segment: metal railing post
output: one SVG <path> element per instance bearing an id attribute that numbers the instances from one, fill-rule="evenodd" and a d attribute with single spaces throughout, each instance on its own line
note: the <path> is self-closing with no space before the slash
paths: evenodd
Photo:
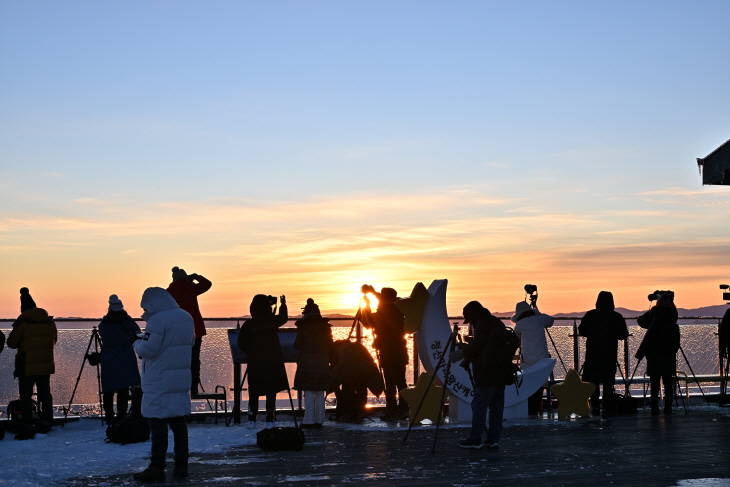
<path id="1" fill-rule="evenodd" d="M 574 367 L 576 371 L 580 371 L 580 361 L 579 340 L 576 320 L 574 317 L 573 322 L 573 345 L 574 363 Z"/>
<path id="2" fill-rule="evenodd" d="M 417 384 L 418 379 L 420 375 L 420 363 L 418 351 L 417 334 L 419 332 L 414 332 L 412 336 L 413 342 L 413 385 Z"/>

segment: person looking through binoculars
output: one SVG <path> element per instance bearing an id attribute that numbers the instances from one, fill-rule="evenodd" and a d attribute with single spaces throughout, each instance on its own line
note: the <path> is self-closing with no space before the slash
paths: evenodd
<path id="1" fill-rule="evenodd" d="M 255 429 L 260 396 L 266 396 L 266 428 L 274 427 L 277 392 L 289 390 L 288 380 L 277 329 L 288 322 L 288 312 L 285 296 L 281 295 L 281 302 L 278 315 L 274 312 L 277 302 L 277 297 L 260 294 L 253 297 L 250 307 L 251 318 L 242 323 L 237 342 L 240 349 L 248 355 L 247 371 L 249 396 L 248 409 L 248 429 Z"/>
<path id="2" fill-rule="evenodd" d="M 407 388 L 407 384 L 405 375 L 408 356 L 404 327 L 404 316 L 395 305 L 397 298 L 397 291 L 392 288 L 384 287 L 379 294 L 371 285 L 364 284 L 361 289 L 364 295 L 365 306 L 362 310 L 362 321 L 365 327 L 373 330 L 374 336 L 373 347 L 377 351 L 379 364 L 382 370 L 385 383 L 386 411 L 381 417 L 384 421 L 391 421 L 408 418 L 409 408 L 408 404 L 400 395 L 400 391 Z M 378 304 L 377 312 L 372 312 L 367 294 L 369 293 L 376 297 Z"/>
<path id="3" fill-rule="evenodd" d="M 656 303 L 649 311 L 637 319 L 638 326 L 648 329 L 636 353 L 636 358 L 640 360 L 646 357 L 647 365 L 647 373 L 650 377 L 651 391 L 650 405 L 652 415 L 659 414 L 659 405 L 658 400 L 660 388 L 660 379 L 664 386 L 664 414 L 672 414 L 672 401 L 674 394 L 673 379 L 677 366 L 676 355 L 680 347 L 680 331 L 677 323 L 678 313 L 674 303 L 674 293 L 670 291 L 657 291 L 649 296 L 649 300 Z"/>

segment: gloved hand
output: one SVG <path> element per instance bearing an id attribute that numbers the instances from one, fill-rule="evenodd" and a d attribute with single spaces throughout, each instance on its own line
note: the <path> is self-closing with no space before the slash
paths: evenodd
<path id="1" fill-rule="evenodd" d="M 139 340 L 140 339 L 135 332 L 130 332 L 128 335 L 129 342 L 133 345 L 135 341 Z"/>
<path id="2" fill-rule="evenodd" d="M 284 295 L 281 295 L 280 297 L 280 301 L 281 305 L 285 305 L 286 303 L 286 299 Z"/>
<path id="3" fill-rule="evenodd" d="M 191 282 L 198 279 L 198 274 L 194 273 L 188 275 L 188 280 Z"/>
<path id="4" fill-rule="evenodd" d="M 460 361 L 464 359 L 464 352 L 461 350 L 454 350 L 450 355 L 448 360 L 452 363 Z"/>

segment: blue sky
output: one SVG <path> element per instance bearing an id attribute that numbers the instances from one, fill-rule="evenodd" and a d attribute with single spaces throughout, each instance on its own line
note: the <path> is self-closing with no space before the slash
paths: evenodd
<path id="1" fill-rule="evenodd" d="M 725 258 L 730 241 L 728 191 L 701 187 L 695 163 L 730 137 L 730 32 L 726 27 L 730 4 L 721 2 L 6 2 L 0 4 L 0 258 L 11 277 L 0 289 L 0 312 L 14 315 L 19 285 L 35 286 L 65 314 L 94 313 L 87 303 L 114 293 L 111 275 L 132 298 L 148 285 L 166 283 L 171 265 L 191 266 L 221 283 L 209 299 L 210 314 L 234 314 L 254 292 L 289 293 L 301 299 L 321 291 L 325 308 L 345 311 L 358 282 L 396 283 L 402 295 L 418 280 L 452 279 L 452 311 L 476 296 L 502 311 L 521 298 L 521 282 L 536 281 L 553 293 L 552 311 L 588 310 L 602 285 L 613 285 L 627 308 L 645 298 L 644 287 L 673 286 L 698 305 L 717 304 L 716 280 L 730 274 Z M 70 272 L 83 276 L 71 286 L 58 286 Z"/>

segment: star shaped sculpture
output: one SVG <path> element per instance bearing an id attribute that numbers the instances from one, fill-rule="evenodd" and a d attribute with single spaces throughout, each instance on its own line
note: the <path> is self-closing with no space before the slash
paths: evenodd
<path id="1" fill-rule="evenodd" d="M 566 375 L 564 382 L 552 387 L 551 391 L 558 400 L 558 418 L 562 419 L 567 418 L 574 413 L 582 417 L 586 417 L 590 416 L 589 398 L 596 388 L 595 384 L 586 383 L 582 382 L 576 370 L 572 368 Z"/>
<path id="2" fill-rule="evenodd" d="M 395 305 L 405 316 L 405 324 L 404 328 L 406 333 L 412 333 L 420 330 L 422 322 L 424 309 L 430 295 L 423 283 L 419 282 L 413 287 L 410 297 L 401 299 L 396 301 Z"/>
<path id="3" fill-rule="evenodd" d="M 400 396 L 408 402 L 410 408 L 409 415 L 410 422 L 414 424 L 423 420 L 428 419 L 435 423 L 437 421 L 440 407 L 443 388 L 438 386 L 433 382 L 426 394 L 426 389 L 432 377 L 424 371 L 420 376 L 415 387 L 406 389 L 400 392 Z M 425 399 L 417 417 L 415 417 L 419 405 L 425 393 Z"/>

